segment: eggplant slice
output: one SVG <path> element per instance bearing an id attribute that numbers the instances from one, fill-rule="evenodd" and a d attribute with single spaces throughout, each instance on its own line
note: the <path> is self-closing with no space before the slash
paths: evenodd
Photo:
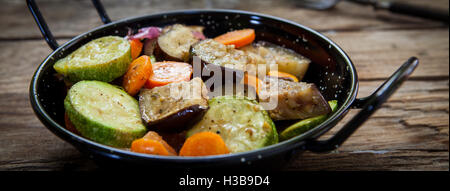
<path id="1" fill-rule="evenodd" d="M 201 77 L 208 85 L 208 81 L 214 81 L 214 89 L 221 88 L 216 86 L 216 85 L 224 87 L 232 84 L 239 83 L 243 78 L 245 72 L 256 71 L 254 66 L 248 56 L 242 51 L 234 48 L 234 45 L 225 45 L 218 42 L 212 39 L 205 39 L 195 44 L 191 47 L 190 54 L 190 63 L 196 68 L 198 60 L 200 60 L 201 72 Z M 211 80 L 209 78 L 216 76 L 216 71 L 221 71 L 222 78 L 221 80 L 216 77 Z M 210 92 L 214 91 L 210 88 Z M 216 94 L 219 95 L 226 95 L 224 94 Z"/>
<path id="2" fill-rule="evenodd" d="M 296 76 L 300 80 L 303 78 L 308 68 L 311 61 L 307 58 L 297 53 L 292 50 L 279 46 L 265 41 L 259 41 L 241 48 L 239 48 L 243 51 L 257 64 L 265 64 L 268 71 L 277 70 L 283 72 L 289 73 Z"/>
<path id="3" fill-rule="evenodd" d="M 156 87 L 152 89 L 142 89 L 139 98 L 139 105 L 142 118 L 147 124 L 149 126 L 149 130 L 156 130 L 170 132 L 184 130 L 199 120 L 208 108 L 208 99 L 206 86 L 200 78 L 195 78 L 188 82 L 182 82 L 172 83 L 164 86 Z"/>
<path id="4" fill-rule="evenodd" d="M 199 57 L 203 63 L 207 65 L 212 64 L 216 66 L 219 66 L 231 69 L 244 71 L 248 70 L 246 68 L 249 63 L 248 56 L 242 51 L 234 48 L 234 45 L 225 45 L 218 42 L 212 39 L 205 39 L 193 45 L 191 49 L 191 55 Z"/>
<path id="5" fill-rule="evenodd" d="M 302 82 L 294 82 L 268 77 L 264 79 L 264 80 L 258 93 L 260 103 L 267 109 L 270 116 L 273 120 L 283 120 L 304 119 L 327 114 L 331 112 L 331 108 L 327 102 L 314 84 Z"/>
<path id="6" fill-rule="evenodd" d="M 156 47 L 154 51 L 155 56 L 159 60 L 163 60 L 178 61 L 187 62 L 189 59 L 189 50 L 192 45 L 200 40 L 195 34 L 199 32 L 200 29 L 193 27 L 188 27 L 184 25 L 178 24 L 174 24 L 176 25 L 171 25 L 167 27 L 163 28 L 161 36 L 157 40 Z"/>

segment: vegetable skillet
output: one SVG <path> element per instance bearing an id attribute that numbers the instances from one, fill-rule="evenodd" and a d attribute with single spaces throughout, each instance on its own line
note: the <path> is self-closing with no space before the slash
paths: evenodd
<path id="1" fill-rule="evenodd" d="M 289 49 L 263 41 L 254 43 L 255 33 L 253 29 L 235 30 L 211 39 L 205 37 L 201 26 L 186 26 L 179 23 L 161 28 L 152 26 L 139 29 L 137 34 L 130 33 L 125 38 L 117 36 L 100 37 L 87 43 L 65 57 L 58 60 L 53 67 L 63 79 L 69 90 L 64 102 L 66 117 L 66 127 L 74 127 L 73 132 L 99 143 L 136 152 L 157 155 L 202 156 L 233 153 L 249 151 L 278 143 L 278 131 L 273 121 L 292 120 L 301 121 L 281 132 L 283 140 L 299 135 L 325 120 L 332 110 L 327 102 L 313 83 L 299 82 L 307 71 L 310 60 Z M 244 77 L 241 81 L 243 91 L 226 91 L 212 96 L 213 91 L 229 87 L 237 88 L 237 83 L 230 83 L 232 78 L 224 82 L 223 88 L 207 87 L 202 79 L 198 77 L 191 78 L 192 70 L 200 70 L 192 60 L 196 57 L 200 58 L 204 68 L 214 67 L 244 73 Z M 274 106 L 270 108 L 262 106 L 263 101 L 274 99 Z M 179 145 L 173 138 L 182 136 L 188 138 Z M 122 82 L 117 87 L 113 85 L 115 78 Z M 221 77 L 211 76 L 215 82 L 220 82 Z M 133 98 L 139 91 L 138 102 Z M 203 132 L 211 132 L 207 134 L 196 135 Z M 334 111 L 338 104 L 333 104 Z M 265 70 L 258 71 L 259 66 Z M 252 94 L 247 93 L 256 89 Z M 261 71 L 263 75 L 257 76 Z"/>
<path id="2" fill-rule="evenodd" d="M 412 72 L 417 65 L 417 59 L 411 58 L 385 83 L 370 97 L 362 99 L 355 99 L 358 85 L 356 72 L 350 60 L 340 48 L 321 34 L 298 24 L 278 18 L 254 13 L 224 10 L 187 10 L 151 15 L 113 22 L 78 36 L 53 52 L 38 68 L 30 85 L 30 96 L 33 107 L 40 120 L 53 132 L 97 160 L 139 165 L 150 165 L 169 164 L 173 167 L 249 164 L 258 164 L 284 158 L 300 148 L 318 151 L 332 150 L 350 136 L 399 86 Z M 207 95 L 210 90 L 205 91 L 202 84 L 208 80 L 194 76 L 184 77 L 180 74 L 191 74 L 189 69 L 195 57 L 200 58 L 203 69 L 212 70 L 219 68 L 225 73 L 243 74 L 241 78 L 246 87 L 253 87 L 257 95 L 256 99 L 243 98 L 237 95 L 227 96 Z M 83 47 L 103 38 L 105 46 L 115 46 L 116 51 L 103 59 L 98 67 L 88 67 L 82 64 L 78 67 L 64 67 L 59 71 L 57 62 L 68 63 L 68 58 L 78 58 L 74 54 L 81 51 Z M 286 106 L 269 111 L 257 105 L 261 94 L 291 99 L 286 95 L 299 95 L 294 98 L 303 101 L 306 94 L 316 98 L 314 106 L 306 109 Z M 168 104 L 149 100 L 164 95 L 167 89 L 175 89 L 179 87 L 198 87 L 198 99 L 178 100 L 172 109 L 161 108 L 176 102 L 168 99 Z M 258 56 L 276 54 L 274 58 L 265 60 L 268 71 L 263 79 L 252 75 L 249 68 L 242 69 L 241 57 L 258 61 Z M 343 117 L 351 106 L 363 109 L 331 139 L 324 141 L 314 140 L 332 127 Z M 95 104 L 113 105 L 112 100 L 118 101 L 117 106 L 125 108 L 108 114 L 120 120 L 115 122 L 104 115 L 91 116 Z M 252 141 L 235 135 L 227 136 L 225 127 L 231 123 L 253 128 L 241 129 L 245 133 L 253 132 L 258 139 Z M 51 47 L 58 47 L 48 30 L 33 1 L 27 1 Z M 232 112 L 239 107 L 239 118 L 224 118 L 231 121 L 212 122 L 205 119 L 217 118 L 219 111 L 227 110 Z M 113 76 L 114 72 L 107 72 L 115 79 L 111 81 L 97 78 L 104 66 L 121 70 L 122 76 Z M 208 55 L 211 50 L 217 52 L 223 47 L 227 55 L 234 54 L 232 61 L 225 58 L 212 59 Z M 171 49 L 173 41 L 177 43 L 191 43 L 187 49 Z M 271 91 L 264 91 L 275 82 L 281 82 L 276 95 Z M 241 120 L 245 115 L 256 116 L 251 123 L 244 125 Z M 99 95 L 108 92 L 107 99 L 91 100 L 96 91 Z M 296 54 L 296 62 L 283 62 L 283 57 L 291 57 Z M 130 151 L 117 148 L 132 144 L 137 148 Z M 108 20 L 100 4 L 96 4 L 104 20 Z M 67 110 L 66 121 L 74 124 L 65 129 L 64 114 Z M 63 80 L 55 81 L 55 73 L 63 74 Z M 173 125 L 174 119 L 180 119 L 185 125 Z M 153 154 L 138 153 L 139 151 L 147 153 L 146 148 L 152 148 Z M 306 72 L 302 71 L 305 61 L 309 61 Z M 295 69 L 281 70 L 291 67 L 290 63 L 296 63 Z M 225 61 L 234 64 L 230 67 L 221 64 Z M 198 148 L 205 143 L 210 146 L 202 150 Z M 120 65 L 128 59 L 129 63 L 126 68 Z M 177 75 L 160 76 L 168 71 Z M 66 84 L 72 85 L 66 95 Z M 201 26 L 205 29 L 201 31 L 193 26 Z M 151 37 L 158 30 L 158 38 Z M 272 66 L 278 66 L 278 70 L 270 70 Z M 295 94 L 290 93 L 287 89 L 296 90 Z M 137 91 L 140 87 L 144 87 L 145 91 Z M 182 34 L 187 38 L 177 39 Z M 182 157 L 160 155 L 182 155 Z M 154 70 L 149 75 L 148 68 Z M 180 135 L 184 130 L 186 135 Z"/>

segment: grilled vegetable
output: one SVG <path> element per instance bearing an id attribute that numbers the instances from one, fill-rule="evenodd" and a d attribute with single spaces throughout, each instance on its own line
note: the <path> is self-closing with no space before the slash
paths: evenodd
<path id="1" fill-rule="evenodd" d="M 129 33 L 126 38 L 132 40 L 136 39 L 140 40 L 147 39 L 155 39 L 159 36 L 161 32 L 161 28 L 157 27 L 149 26 L 151 27 L 147 27 L 141 28 L 139 29 L 137 34 L 132 35 L 130 30 Z"/>
<path id="2" fill-rule="evenodd" d="M 175 24 L 164 28 L 162 33 L 160 37 L 158 37 L 157 44 L 154 54 L 158 60 L 162 60 L 181 61 L 187 62 L 189 59 L 189 50 L 192 45 L 200 40 L 195 36 L 190 28 L 180 24 Z"/>
<path id="3" fill-rule="evenodd" d="M 166 85 L 170 83 L 185 81 L 189 81 L 191 77 L 193 71 L 192 66 L 186 63 L 180 62 L 166 61 L 164 62 L 160 62 L 152 63 L 152 68 L 153 72 L 149 75 L 148 79 L 145 85 L 145 87 L 150 89 L 155 87 L 162 86 Z"/>
<path id="4" fill-rule="evenodd" d="M 299 80 L 294 76 L 288 73 L 277 71 L 269 71 L 268 74 L 269 77 L 274 77 L 285 80 L 289 81 L 298 82 Z"/>
<path id="5" fill-rule="evenodd" d="M 210 132 L 201 132 L 193 135 L 186 140 L 181 149 L 179 155 L 182 156 L 200 156 L 217 155 L 230 153 L 227 147 L 222 139 L 218 134 Z"/>
<path id="6" fill-rule="evenodd" d="M 132 59 L 136 59 L 140 54 L 142 50 L 143 46 L 143 44 L 139 39 L 135 39 L 133 40 L 129 40 L 131 49 L 131 55 Z"/>
<path id="7" fill-rule="evenodd" d="M 175 131 L 182 130 L 200 119 L 208 107 L 207 99 L 208 100 L 206 87 L 200 78 L 195 78 L 188 82 L 182 82 L 172 83 L 164 86 L 156 87 L 152 89 L 142 89 L 139 98 L 139 104 L 142 118 L 149 126 L 150 130 L 171 131 Z"/>
<path id="8" fill-rule="evenodd" d="M 193 45 L 191 51 L 191 55 L 199 57 L 205 65 L 212 64 L 218 66 L 244 71 L 246 70 L 246 66 L 248 62 L 248 58 L 244 52 L 236 49 L 230 45 L 224 45 L 218 42 L 211 39 L 205 39 Z"/>
<path id="9" fill-rule="evenodd" d="M 131 151 L 136 152 L 149 154 L 162 155 L 169 155 L 173 156 L 177 155 L 176 151 L 165 141 L 163 139 L 159 134 L 153 131 L 149 131 L 143 138 L 133 141 L 131 147 Z"/>
<path id="10" fill-rule="evenodd" d="M 226 96 L 220 96 L 209 100 L 209 109 L 203 117 L 204 118 L 186 133 L 188 137 L 200 132 L 213 132 L 220 135 L 228 148 L 232 153 L 248 151 L 264 147 L 278 142 L 278 136 L 274 124 L 264 109 L 255 101 L 244 97 Z"/>
<path id="11" fill-rule="evenodd" d="M 74 83 L 83 80 L 95 80 L 109 82 L 122 75 L 127 71 L 128 66 L 132 59 L 131 54 L 130 43 L 122 37 L 112 36 L 106 36 L 93 40 L 82 46 L 64 58 L 57 61 L 53 67 L 59 73 L 64 75 L 69 80 Z"/>
<path id="12" fill-rule="evenodd" d="M 151 60 L 149 56 L 144 55 L 136 59 L 131 63 L 127 72 L 124 76 L 123 79 L 123 86 L 126 92 L 132 96 L 136 95 L 139 91 L 145 84 L 152 73 L 153 73 Z"/>
<path id="13" fill-rule="evenodd" d="M 203 33 L 204 27 L 202 26 L 194 25 L 190 25 L 192 26 L 188 26 L 186 27 L 190 28 L 195 38 L 199 39 L 197 40 L 202 40 L 206 39 L 206 38 Z"/>
<path id="14" fill-rule="evenodd" d="M 304 119 L 326 114 L 332 111 L 331 110 L 327 102 L 323 97 L 314 84 L 310 84 L 302 82 L 293 82 L 269 77 L 264 79 L 264 81 L 258 93 L 259 101 L 266 103 L 271 103 L 271 101 L 276 100 L 276 107 L 272 108 L 267 108 L 271 118 L 274 120 L 281 120 Z"/>
<path id="15" fill-rule="evenodd" d="M 235 48 L 238 48 L 246 45 L 252 43 L 255 38 L 255 33 L 254 29 L 243 29 L 241 30 L 237 30 L 228 32 L 215 38 L 214 39 L 214 40 L 226 45 L 234 45 Z"/>
<path id="16" fill-rule="evenodd" d="M 65 124 L 65 128 L 73 133 L 80 135 L 78 134 L 80 134 L 76 129 L 72 122 L 70 120 L 68 114 L 67 116 L 67 112 L 65 112 L 64 119 Z"/>
<path id="17" fill-rule="evenodd" d="M 262 86 L 262 81 L 257 77 L 253 75 L 249 74 L 245 74 L 243 79 L 243 83 L 246 85 L 253 87 L 256 93 L 258 93 L 260 89 L 261 84 Z"/>
<path id="18" fill-rule="evenodd" d="M 79 132 L 83 136 L 99 143 L 117 147 L 129 147 L 132 141 L 143 136 L 146 132 L 146 128 L 142 122 L 137 102 L 134 98 L 130 96 L 124 91 L 114 86 L 104 82 L 96 81 L 80 81 L 71 87 L 64 101 L 64 106 L 70 120 Z"/>
<path id="19" fill-rule="evenodd" d="M 143 44 L 143 54 L 148 56 L 152 56 L 154 53 L 155 47 L 156 49 L 157 38 L 153 38 L 155 39 L 146 39 Z"/>
<path id="20" fill-rule="evenodd" d="M 304 133 L 309 130 L 315 127 L 321 123 L 326 120 L 329 115 L 330 114 L 326 115 L 322 115 L 315 117 L 302 120 L 290 126 L 284 130 L 280 133 L 280 140 L 283 141 Z M 333 100 L 328 102 L 332 110 L 334 113 L 337 109 L 338 103 L 337 105 L 337 100 Z"/>
<path id="21" fill-rule="evenodd" d="M 297 53 L 293 51 L 268 42 L 261 41 L 252 44 L 241 48 L 241 50 L 248 54 L 257 64 L 265 64 L 269 72 L 274 70 L 291 74 L 295 76 L 300 80 L 302 79 L 306 72 L 309 66 L 310 60 Z"/>
<path id="22" fill-rule="evenodd" d="M 165 146 L 160 142 L 156 141 L 157 140 L 148 139 L 140 138 L 142 139 L 138 139 L 132 142 L 131 149 L 131 151 L 141 153 L 159 155 L 163 155 L 168 156 L 166 155 L 171 155 L 173 156 L 174 154 L 169 152 Z"/>

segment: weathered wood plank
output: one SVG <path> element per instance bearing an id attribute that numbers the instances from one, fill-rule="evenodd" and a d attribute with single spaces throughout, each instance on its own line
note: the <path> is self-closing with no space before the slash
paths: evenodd
<path id="1" fill-rule="evenodd" d="M 284 169 L 289 170 L 449 170 L 449 46 L 449 30 L 438 23 L 404 17 L 398 17 L 391 14 L 373 12 L 370 8 L 363 8 L 344 2 L 329 12 L 323 12 L 301 9 L 294 6 L 294 1 L 285 0 L 273 2 L 266 0 L 248 3 L 243 1 L 209 1 L 195 0 L 186 2 L 178 1 L 133 1 L 123 4 L 122 0 L 103 1 L 107 10 L 113 20 L 127 17 L 183 8 L 227 8 L 254 11 L 287 18 L 321 31 L 342 47 L 354 61 L 360 78 L 360 90 L 359 97 L 370 95 L 386 78 L 410 56 L 418 56 L 422 62 L 411 78 L 382 107 L 335 152 L 319 154 L 306 152 L 289 163 Z M 23 1 L 12 1 L 0 0 L 0 28 L 4 29 L 0 35 L 0 58 L 3 62 L 0 68 L 0 170 L 90 170 L 98 168 L 88 158 L 82 155 L 74 148 L 54 135 L 42 125 L 32 111 L 28 98 L 29 83 L 33 73 L 40 63 L 51 51 L 43 40 Z M 63 4 L 59 1 L 44 0 L 38 2 L 52 29 L 62 42 L 71 37 L 101 24 L 89 0 L 68 1 Z M 435 7 L 448 7 L 448 0 L 414 1 L 414 3 Z M 352 110 L 338 125 L 321 138 L 329 138 L 359 110 Z M 17 39 L 30 39 L 17 41 Z"/>
<path id="2" fill-rule="evenodd" d="M 412 76 L 420 78 L 424 78 L 432 76 L 439 77 L 448 77 L 449 73 L 449 32 L 447 28 L 440 30 L 410 30 L 386 31 L 332 32 L 334 31 L 324 33 L 335 42 L 345 51 L 346 51 L 354 63 L 356 67 L 358 74 L 361 79 L 378 79 L 387 78 L 411 56 L 415 56 L 419 58 L 420 62 L 419 66 Z"/>
<path id="3" fill-rule="evenodd" d="M 294 161 L 285 166 L 283 170 L 296 171 L 300 170 L 305 171 L 353 171 L 357 170 L 362 171 L 386 171 L 390 170 L 413 171 L 419 171 L 423 170 L 428 171 L 440 171 L 445 169 L 449 170 L 448 159 L 449 155 L 448 151 L 422 151 L 418 150 L 406 151 L 381 151 L 364 150 L 360 151 L 340 152 L 324 153 L 318 154 L 316 153 L 306 152 L 300 156 Z"/>
<path id="4" fill-rule="evenodd" d="M 431 78 L 448 78 L 449 74 L 449 33 L 448 29 L 440 29 L 438 30 L 412 30 L 380 31 L 342 32 L 324 33 L 328 36 L 346 51 L 355 64 L 360 80 L 384 79 L 388 77 L 411 56 L 417 56 L 420 60 L 420 64 L 417 70 L 413 74 L 413 78 L 418 78 L 422 79 Z M 38 40 L 19 43 L 8 41 L 0 43 L 0 58 L 14 64 L 14 67 L 4 67 L 0 68 L 0 73 L 15 75 L 5 75 L 0 77 L 0 88 L 12 88 L 22 84 L 27 84 L 32 74 L 40 62 L 51 52 L 43 40 Z M 27 52 L 27 56 L 23 56 L 23 52 Z M 64 39 L 59 42 L 63 43 L 66 39 Z"/>
<path id="5" fill-rule="evenodd" d="M 218 8 L 233 9 L 251 11 L 272 15 L 291 20 L 305 25 L 314 29 L 323 31 L 330 30 L 379 30 L 403 28 L 429 28 L 442 27 L 444 26 L 440 23 L 377 11 L 373 11 L 371 7 L 365 7 L 345 2 L 339 3 L 334 9 L 327 11 L 320 11 L 305 9 L 298 6 L 297 1 L 289 0 L 274 1 L 266 0 L 257 1 L 215 0 L 196 0 L 186 1 L 182 0 L 170 1 L 147 1 L 143 0 L 137 1 L 131 1 L 109 0 L 103 2 L 110 17 L 114 20 L 166 11 L 181 9 L 206 8 Z M 37 1 L 42 13 L 47 21 L 50 28 L 56 37 L 72 37 L 87 31 L 102 24 L 90 1 L 86 0 L 60 2 L 62 1 L 43 0 Z M 26 6 L 25 1 L 17 0 L 0 0 L 0 28 L 3 30 L 0 34 L 0 39 L 20 39 L 41 38 L 41 35 Z M 432 1 L 427 1 L 426 5 L 439 8 L 448 7 L 448 1 L 442 0 L 434 0 Z M 416 3 L 419 2 L 409 0 L 409 2 Z"/>
<path id="6" fill-rule="evenodd" d="M 411 169 L 448 170 L 448 110 L 449 106 L 448 97 L 448 79 L 439 81 L 409 81 L 372 117 L 342 146 L 338 149 L 338 153 L 318 154 L 306 153 L 288 165 L 285 169 L 292 170 L 313 170 L 317 169 L 330 170 L 407 170 Z M 59 139 L 45 128 L 34 115 L 28 101 L 27 91 L 22 89 L 19 93 L 0 93 L 1 100 L 0 111 L 6 111 L 0 113 L 0 124 L 2 131 L 0 138 L 0 169 L 11 170 L 59 170 L 63 169 L 76 170 L 91 169 L 96 167 L 68 144 Z M 369 95 L 382 81 L 361 82 L 360 96 Z M 353 110 L 343 120 L 340 125 L 328 133 L 326 137 L 331 135 L 358 111 Z M 428 119 L 416 122 L 416 117 Z M 431 91 L 434 95 L 423 99 Z M 416 109 L 422 105 L 429 105 L 428 107 Z M 369 152 L 381 153 L 385 154 L 374 154 Z"/>

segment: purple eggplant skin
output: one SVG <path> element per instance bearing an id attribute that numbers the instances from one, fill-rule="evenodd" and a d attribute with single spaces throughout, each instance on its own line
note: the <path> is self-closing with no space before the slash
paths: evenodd
<path id="1" fill-rule="evenodd" d="M 153 53 L 157 61 L 171 61 L 180 62 L 184 62 L 184 60 L 183 59 L 171 56 L 162 49 L 161 48 L 158 44 L 158 43 L 156 40 L 155 47 Z"/>
<path id="2" fill-rule="evenodd" d="M 179 133 L 190 128 L 199 121 L 200 121 L 208 109 L 208 107 L 204 107 L 199 105 L 193 105 L 178 111 L 178 112 L 166 117 L 156 121 L 147 124 L 149 130 L 153 130 L 158 131 L 170 133 Z"/>
<path id="3" fill-rule="evenodd" d="M 315 84 L 302 82 L 294 82 L 270 77 L 265 79 L 258 96 L 260 102 L 268 102 L 270 98 L 277 98 L 276 108 L 272 108 L 267 111 L 273 120 L 292 120 L 309 118 L 327 114 L 331 112 L 331 108 L 318 89 Z M 278 83 L 278 90 L 270 87 L 273 83 Z"/>
<path id="4" fill-rule="evenodd" d="M 195 72 L 197 70 L 196 67 L 198 67 L 198 63 L 193 63 L 200 61 L 200 71 L 202 72 L 198 73 L 194 72 L 193 77 L 199 77 L 205 82 L 214 76 L 214 71 L 221 71 L 221 77 L 222 75 L 221 84 L 224 85 L 233 83 L 237 83 L 241 82 L 244 77 L 244 71 L 230 68 L 214 64 L 212 64 L 204 60 L 197 56 L 194 50 L 194 46 L 202 41 L 199 41 L 191 46 L 189 52 L 189 61 L 188 61 L 193 67 Z M 230 79 L 226 79 L 226 76 L 234 76 Z"/>
<path id="5" fill-rule="evenodd" d="M 155 87 L 151 89 L 142 89 L 139 95 L 139 106 L 142 120 L 147 124 L 149 130 L 154 130 L 164 132 L 178 132 L 186 129 L 192 125 L 200 119 L 208 108 L 208 98 L 206 86 L 200 78 L 195 78 L 186 83 L 186 81 L 180 82 L 176 82 L 163 86 Z"/>

